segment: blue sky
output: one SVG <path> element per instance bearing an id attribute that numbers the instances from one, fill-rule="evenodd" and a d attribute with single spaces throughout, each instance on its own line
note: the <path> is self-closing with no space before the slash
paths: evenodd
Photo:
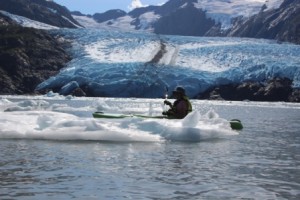
<path id="1" fill-rule="evenodd" d="M 128 8 L 132 5 L 132 1 L 136 2 L 133 4 L 150 5 L 156 5 L 161 4 L 167 1 L 168 0 L 53 0 L 57 3 L 61 5 L 65 6 L 71 11 L 80 11 L 85 14 L 91 14 L 104 12 L 111 9 L 121 9 L 127 12 L 131 9 Z"/>

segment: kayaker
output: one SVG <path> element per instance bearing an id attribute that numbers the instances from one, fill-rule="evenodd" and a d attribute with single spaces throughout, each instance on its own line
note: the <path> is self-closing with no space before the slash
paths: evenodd
<path id="1" fill-rule="evenodd" d="M 173 104 L 167 100 L 164 101 L 164 105 L 165 104 L 171 107 L 170 108 L 169 110 L 162 113 L 164 115 L 166 115 L 171 118 L 182 119 L 190 112 L 192 111 L 192 106 L 188 98 L 185 93 L 185 89 L 182 87 L 179 86 L 175 88 L 175 89 L 172 93 L 173 95 L 176 99 L 174 103 Z"/>

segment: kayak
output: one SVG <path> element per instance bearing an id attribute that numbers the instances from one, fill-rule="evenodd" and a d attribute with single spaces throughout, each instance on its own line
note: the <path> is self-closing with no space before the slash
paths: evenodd
<path id="1" fill-rule="evenodd" d="M 170 119 L 166 116 L 152 116 L 136 114 L 123 114 L 107 113 L 99 112 L 95 112 L 94 114 L 93 112 L 93 117 L 96 118 L 113 119 L 119 119 L 131 117 L 147 118 L 152 119 Z"/>
<path id="2" fill-rule="evenodd" d="M 233 119 L 229 121 L 232 129 L 235 130 L 242 130 L 243 128 L 243 126 L 240 120 L 236 119 Z"/>
<path id="3" fill-rule="evenodd" d="M 173 119 L 166 116 L 152 116 L 136 114 L 122 114 L 108 113 L 100 112 L 97 112 L 93 113 L 93 115 L 94 118 L 111 119 L 121 119 L 125 118 L 134 117 L 150 119 Z M 243 129 L 243 126 L 240 120 L 236 119 L 233 119 L 229 121 L 232 129 L 235 130 L 239 130 Z"/>

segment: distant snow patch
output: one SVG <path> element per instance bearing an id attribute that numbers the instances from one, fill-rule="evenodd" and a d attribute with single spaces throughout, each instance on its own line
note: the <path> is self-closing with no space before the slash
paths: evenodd
<path id="1" fill-rule="evenodd" d="M 83 26 L 86 28 L 101 28 L 102 26 L 92 18 L 91 17 L 83 16 L 72 15 L 73 18 Z"/>
<path id="2" fill-rule="evenodd" d="M 61 17 L 63 18 L 73 25 L 78 28 L 83 28 L 83 27 L 78 25 L 73 22 L 68 18 L 64 16 Z"/>
<path id="3" fill-rule="evenodd" d="M 155 22 L 160 18 L 160 15 L 157 15 L 153 12 L 149 12 L 144 14 L 139 17 L 140 23 L 140 29 L 143 30 L 149 30 L 149 31 L 153 29 L 151 25 Z"/>

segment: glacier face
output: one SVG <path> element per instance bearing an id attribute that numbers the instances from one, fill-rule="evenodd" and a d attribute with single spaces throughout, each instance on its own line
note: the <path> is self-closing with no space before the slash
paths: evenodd
<path id="1" fill-rule="evenodd" d="M 54 34 L 60 34 L 73 41 L 71 52 L 74 59 L 57 75 L 40 84 L 36 90 L 62 88 L 65 93 L 68 89 L 68 85 L 73 87 L 77 84 L 94 96 L 125 97 L 136 97 L 159 98 L 164 96 L 166 87 L 172 89 L 179 85 L 185 86 L 189 96 L 193 97 L 211 87 L 216 85 L 232 83 L 239 83 L 245 81 L 264 81 L 273 77 L 286 77 L 293 80 L 294 87 L 300 87 L 300 47 L 292 44 L 279 44 L 274 41 L 242 38 L 217 38 L 197 37 L 165 36 L 142 32 L 123 32 L 110 30 L 84 29 L 71 30 L 66 28 L 59 30 L 53 30 Z M 160 57 L 153 58 L 160 53 Z"/>

